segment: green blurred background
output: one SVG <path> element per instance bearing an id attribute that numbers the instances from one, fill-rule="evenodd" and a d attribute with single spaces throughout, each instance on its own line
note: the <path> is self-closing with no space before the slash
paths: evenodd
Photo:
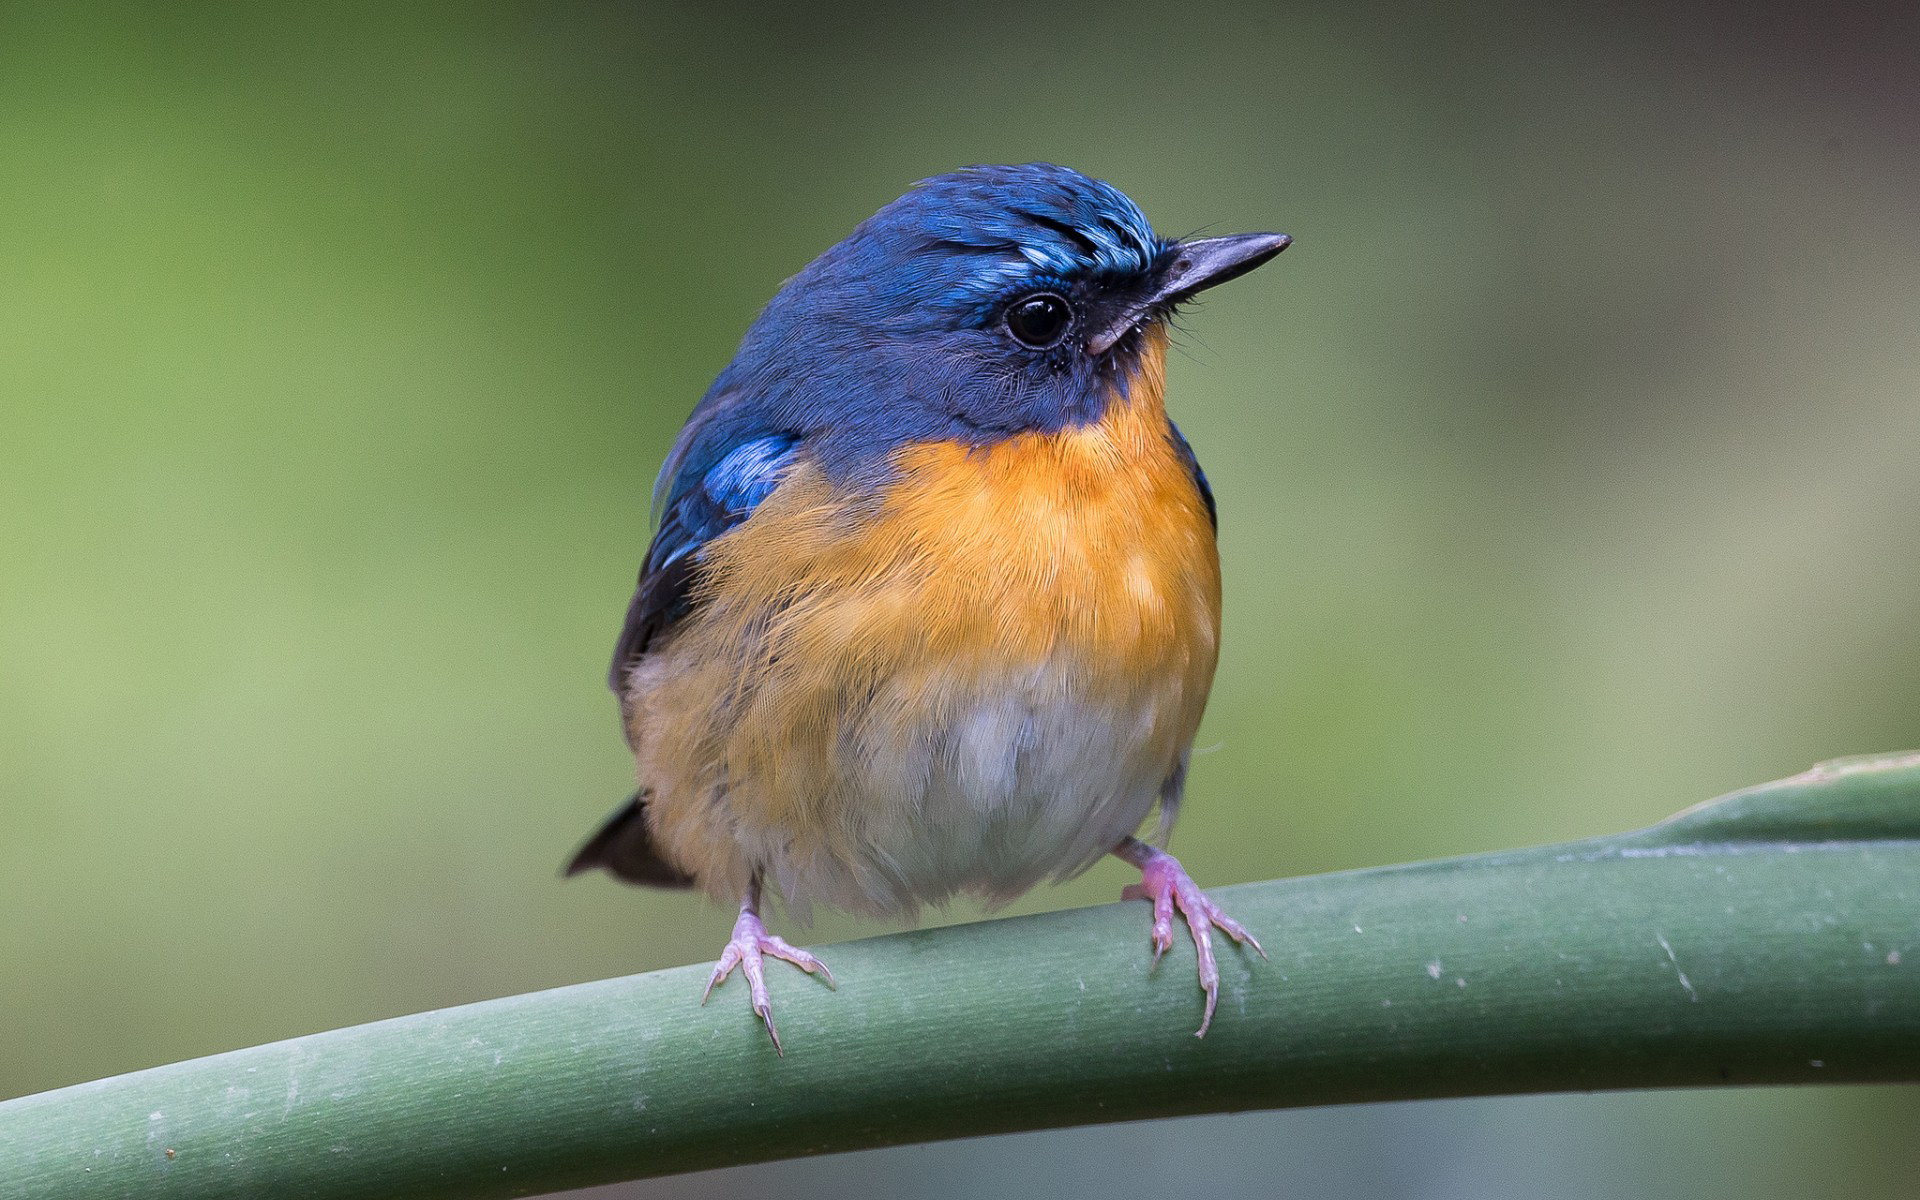
<path id="1" fill-rule="evenodd" d="M 1224 883 L 1578 837 L 1647 823 L 1691 802 L 1843 753 L 1920 746 L 1920 105 L 1917 22 L 1864 10 L 1447 8 L 1407 3 L 1205 11 L 1117 1 L 914 15 L 587 5 L 0 6 L 0 1097 L 378 1017 L 712 957 L 731 917 L 696 898 L 556 879 L 557 865 L 626 787 L 629 768 L 601 676 L 647 531 L 648 484 L 677 426 L 778 282 L 915 179 L 968 162 L 1055 159 L 1115 181 L 1169 233 L 1283 228 L 1296 248 L 1191 313 L 1171 402 L 1219 492 L 1228 641 L 1176 847 L 1203 882 Z M 1920 1160 L 1913 1089 L 1482 1100 L 1174 1122 L 920 1147 L 662 1181 L 617 1195 L 701 1196 L 805 1187 L 846 1197 L 1191 1192 L 1371 1196 L 1912 1196 Z M 1108 902 L 1128 876 L 1117 863 L 1021 901 L 1016 911 Z M 883 930 L 828 916 L 804 936 L 821 942 Z"/>

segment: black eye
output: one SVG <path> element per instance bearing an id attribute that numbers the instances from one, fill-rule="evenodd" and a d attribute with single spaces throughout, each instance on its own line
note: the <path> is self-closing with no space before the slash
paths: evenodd
<path id="1" fill-rule="evenodd" d="M 1073 312 L 1067 301 L 1057 293 L 1041 292 L 1016 300 L 1007 310 L 1005 319 L 1008 330 L 1016 340 L 1029 347 L 1039 349 L 1051 347 L 1061 340 L 1072 322 Z"/>

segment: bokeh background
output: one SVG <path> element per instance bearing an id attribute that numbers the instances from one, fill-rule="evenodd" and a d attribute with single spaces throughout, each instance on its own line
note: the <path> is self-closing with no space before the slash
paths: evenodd
<path id="1" fill-rule="evenodd" d="M 1169 233 L 1283 228 L 1295 249 L 1195 310 L 1172 368 L 1173 407 L 1217 487 L 1227 574 L 1227 647 L 1176 847 L 1204 882 L 1233 882 L 1578 837 L 1647 823 L 1691 802 L 1842 754 L 1920 744 L 1920 27 L 1869 7 L 1185 6 L 1109 3 L 826 15 L 801 5 L 0 5 L 0 1097 L 387 1015 L 711 958 L 731 919 L 698 899 L 555 878 L 564 855 L 623 793 L 629 768 L 600 676 L 647 533 L 647 488 L 676 427 L 775 286 L 911 180 L 968 162 L 1055 159 L 1116 181 Z M 1090 1196 L 1129 1192 L 1375 1196 L 1911 1197 L 1920 1165 L 1916 1091 L 1865 1089 L 1510 1099 L 1216 1118 L 918 1147 L 660 1181 L 603 1195 Z M 1022 901 L 1015 911 L 1108 902 L 1128 876 L 1116 863 Z M 885 930 L 827 917 L 804 936 L 821 942 Z"/>

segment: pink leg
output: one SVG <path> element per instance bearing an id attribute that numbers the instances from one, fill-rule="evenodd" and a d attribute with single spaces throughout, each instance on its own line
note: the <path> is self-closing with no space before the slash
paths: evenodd
<path id="1" fill-rule="evenodd" d="M 762 965 L 762 956 L 767 955 L 789 962 L 811 975 L 817 973 L 832 987 L 835 981 L 824 963 L 813 955 L 768 932 L 758 914 L 761 884 L 757 878 L 749 886 L 730 939 L 714 968 L 702 997 L 703 1006 L 713 989 L 728 977 L 736 965 L 741 967 L 749 985 L 752 1011 L 763 1021 L 778 1055 L 785 1056 L 771 1013 L 771 1005 Z"/>
<path id="2" fill-rule="evenodd" d="M 1219 988 L 1219 973 L 1212 946 L 1211 927 L 1217 926 L 1236 942 L 1251 946 L 1263 958 L 1267 957 L 1257 940 L 1242 926 L 1226 914 L 1200 890 L 1176 858 L 1133 837 L 1125 838 L 1112 853 L 1142 870 L 1142 882 L 1123 888 L 1122 900 L 1147 899 L 1153 902 L 1154 919 L 1151 933 L 1155 965 L 1173 945 L 1172 919 L 1175 906 L 1181 911 L 1196 947 L 1199 981 L 1206 995 L 1205 1014 L 1195 1037 L 1205 1036 L 1216 1008 Z"/>

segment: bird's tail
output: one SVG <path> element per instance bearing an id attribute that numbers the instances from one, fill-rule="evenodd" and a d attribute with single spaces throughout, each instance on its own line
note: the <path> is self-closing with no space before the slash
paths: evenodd
<path id="1" fill-rule="evenodd" d="M 579 849 L 565 868 L 564 875 L 569 877 L 594 868 L 602 868 L 619 878 L 638 885 L 680 889 L 694 886 L 693 877 L 667 861 L 660 853 L 646 823 L 644 792 L 636 792 Z"/>

